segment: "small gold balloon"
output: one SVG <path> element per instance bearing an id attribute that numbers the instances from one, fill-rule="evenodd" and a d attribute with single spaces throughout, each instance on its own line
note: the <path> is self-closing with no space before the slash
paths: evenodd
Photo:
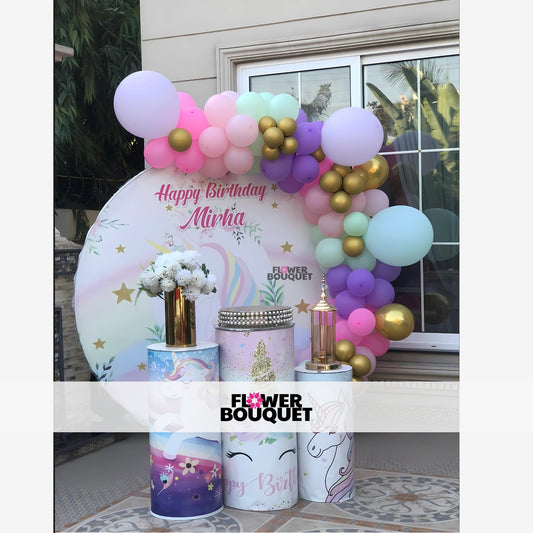
<path id="1" fill-rule="evenodd" d="M 344 238 L 342 245 L 344 253 L 350 257 L 356 257 L 362 254 L 365 248 L 365 244 L 363 239 L 358 236 L 348 236 Z"/>
<path id="2" fill-rule="evenodd" d="M 295 120 L 289 117 L 284 117 L 278 121 L 277 127 L 280 128 L 286 137 L 294 134 L 297 128 L 297 124 Z"/>
<path id="3" fill-rule="evenodd" d="M 276 125 L 276 121 L 273 117 L 269 116 L 265 116 L 260 119 L 258 123 L 258 127 L 259 131 L 263 134 L 268 128 L 277 126 Z"/>
<path id="4" fill-rule="evenodd" d="M 282 152 L 287 155 L 291 155 L 296 153 L 298 149 L 298 142 L 294 137 L 290 136 L 284 138 L 284 140 L 280 147 L 281 152 Z"/>
<path id="5" fill-rule="evenodd" d="M 280 152 L 279 148 L 272 148 L 268 147 L 265 143 L 262 148 L 262 156 L 265 160 L 272 161 L 276 160 L 279 156 Z"/>
<path id="6" fill-rule="evenodd" d="M 330 200 L 330 205 L 333 210 L 338 213 L 342 213 L 346 212 L 350 209 L 351 205 L 351 198 L 344 190 L 339 190 L 331 195 Z"/>
<path id="7" fill-rule="evenodd" d="M 364 169 L 358 168 L 354 168 L 352 171 L 343 177 L 342 187 L 344 191 L 351 195 L 356 195 L 364 191 L 368 180 L 368 173 Z"/>
<path id="8" fill-rule="evenodd" d="M 168 143 L 172 149 L 176 151 L 181 152 L 185 151 L 189 149 L 192 143 L 192 137 L 190 133 L 186 130 L 182 128 L 176 128 L 171 131 L 168 136 Z"/>
<path id="9" fill-rule="evenodd" d="M 347 340 L 338 340 L 335 345 L 335 356 L 338 361 L 346 362 L 355 355 L 355 346 L 351 341 Z"/>
<path id="10" fill-rule="evenodd" d="M 334 193 L 340 190 L 342 186 L 343 179 L 339 173 L 330 170 L 323 173 L 319 180 L 319 185 L 324 192 L 330 193 Z"/>
<path id="11" fill-rule="evenodd" d="M 321 147 L 319 146 L 311 155 L 319 162 L 323 161 L 325 159 L 325 155 Z"/>
<path id="12" fill-rule="evenodd" d="M 365 380 L 361 377 L 352 377 L 352 382 L 362 382 Z"/>
<path id="13" fill-rule="evenodd" d="M 368 175 L 368 179 L 365 190 L 375 189 L 381 186 L 387 179 L 389 172 L 389 168 L 386 158 L 378 154 L 367 162 L 358 167 L 367 171 Z"/>
<path id="14" fill-rule="evenodd" d="M 331 170 L 335 171 L 341 175 L 343 177 L 349 173 L 351 171 L 351 167 L 334 163 L 331 166 Z"/>
<path id="15" fill-rule="evenodd" d="M 368 357 L 362 354 L 354 354 L 347 362 L 352 368 L 354 377 L 361 377 L 367 374 L 371 371 L 372 367 L 372 363 Z"/>
<path id="16" fill-rule="evenodd" d="M 272 148 L 276 148 L 280 146 L 283 142 L 285 137 L 283 133 L 280 128 L 273 126 L 275 127 L 269 127 L 263 134 L 263 138 L 264 142 L 268 147 Z"/>
<path id="17" fill-rule="evenodd" d="M 381 307 L 374 312 L 376 320 L 376 330 L 384 337 L 390 340 L 396 341 L 404 339 L 410 335 L 414 329 L 415 321 L 413 314 L 407 307 L 401 304 L 391 303 Z"/>

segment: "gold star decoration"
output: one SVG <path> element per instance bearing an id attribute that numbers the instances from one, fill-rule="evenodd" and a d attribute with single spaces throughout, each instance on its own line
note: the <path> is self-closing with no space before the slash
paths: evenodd
<path id="1" fill-rule="evenodd" d="M 112 292 L 117 295 L 117 304 L 124 300 L 124 301 L 128 301 L 131 302 L 131 294 L 136 289 L 128 289 L 125 284 L 126 283 L 122 283 L 121 289 L 113 291 Z"/>
<path id="2" fill-rule="evenodd" d="M 140 371 L 145 370 L 146 368 L 146 366 L 144 362 L 143 362 L 138 365 L 137 365 Z"/>
<path id="3" fill-rule="evenodd" d="M 95 342 L 92 343 L 95 345 L 95 349 L 101 348 L 102 350 L 104 347 L 104 343 L 107 341 L 102 341 L 99 337 L 98 340 Z"/>
<path id="4" fill-rule="evenodd" d="M 172 207 L 171 205 L 167 205 L 166 208 L 167 211 L 172 211 Z"/>
<path id="5" fill-rule="evenodd" d="M 278 186 L 274 183 L 271 187 L 272 190 L 275 191 L 278 189 Z"/>
<path id="6" fill-rule="evenodd" d="M 285 244 L 281 245 L 280 245 L 283 250 L 284 253 L 288 252 L 291 253 L 292 251 L 291 249 L 293 245 L 288 243 L 288 241 L 286 241 Z"/>
<path id="7" fill-rule="evenodd" d="M 298 308 L 298 314 L 303 313 L 308 313 L 308 308 L 310 304 L 309 303 L 305 303 L 303 299 L 301 299 L 301 302 L 294 307 Z"/>
<path id="8" fill-rule="evenodd" d="M 275 201 L 273 204 L 272 202 L 272 207 L 273 209 L 277 209 L 278 207 L 278 205 Z"/>
<path id="9" fill-rule="evenodd" d="M 116 246 L 117 253 L 124 253 L 125 247 L 121 245 L 120 244 L 117 248 Z"/>

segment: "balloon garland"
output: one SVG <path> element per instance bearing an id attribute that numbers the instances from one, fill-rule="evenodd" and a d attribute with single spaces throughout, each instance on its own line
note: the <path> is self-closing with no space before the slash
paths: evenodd
<path id="1" fill-rule="evenodd" d="M 406 306 L 394 303 L 395 291 L 392 283 L 399 275 L 402 267 L 415 263 L 427 254 L 433 242 L 433 228 L 428 218 L 419 210 L 406 206 L 390 206 L 386 193 L 378 188 L 387 180 L 389 170 L 387 162 L 378 152 L 383 144 L 383 130 L 380 122 L 370 111 L 357 107 L 341 108 L 324 121 L 309 121 L 295 98 L 288 94 L 222 92 L 210 97 L 201 110 L 187 93 L 177 91 L 166 77 L 156 72 L 142 70 L 125 77 L 114 92 L 114 111 L 121 125 L 132 134 L 148 139 L 143 153 L 146 161 L 153 168 L 165 168 L 173 165 L 185 173 L 199 173 L 210 179 L 217 179 L 229 174 L 246 174 L 258 159 L 261 173 L 286 193 L 300 193 L 304 199 L 303 217 L 312 225 L 311 234 L 317 261 L 325 273 L 331 299 L 337 309 L 336 357 L 352 367 L 354 381 L 365 380 L 376 368 L 376 358 L 387 352 L 390 342 L 405 339 L 414 330 L 414 316 Z"/>

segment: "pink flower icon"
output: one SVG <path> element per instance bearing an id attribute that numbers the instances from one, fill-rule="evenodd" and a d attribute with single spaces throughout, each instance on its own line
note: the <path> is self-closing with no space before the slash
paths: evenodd
<path id="1" fill-rule="evenodd" d="M 249 393 L 247 397 L 246 402 L 250 408 L 254 409 L 260 407 L 263 401 L 263 400 L 259 393 Z"/>

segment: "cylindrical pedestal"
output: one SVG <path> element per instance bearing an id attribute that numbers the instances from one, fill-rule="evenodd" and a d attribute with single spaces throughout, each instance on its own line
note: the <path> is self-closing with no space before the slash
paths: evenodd
<path id="1" fill-rule="evenodd" d="M 221 437 L 220 433 L 191 434 L 178 431 L 150 431 L 150 463 L 151 513 L 155 516 L 167 519 L 189 519 L 207 516 L 214 514 L 223 508 L 222 495 L 222 478 Z M 150 381 L 219 381 L 218 344 L 203 342 L 194 347 L 180 348 L 167 347 L 164 342 L 148 346 L 148 368 Z M 174 413 L 160 413 L 166 398 L 150 399 L 151 413 L 155 412 L 169 421 L 165 429 L 172 429 Z M 179 423 L 179 412 L 174 419 Z"/>
<path id="2" fill-rule="evenodd" d="M 223 433 L 222 443 L 223 455 L 224 503 L 231 507 L 245 510 L 268 511 L 289 508 L 296 504 L 298 499 L 297 476 L 297 452 L 296 433 Z M 220 363 L 221 381 L 245 381 L 249 382 L 294 381 L 294 327 L 292 321 L 292 308 L 282 306 L 251 306 L 220 309 L 219 314 L 219 325 L 216 329 L 216 340 L 220 346 Z"/>
<path id="3" fill-rule="evenodd" d="M 337 432 L 333 428 L 323 427 L 317 427 L 315 433 L 298 433 L 298 478 L 299 494 L 303 499 L 319 502 L 339 502 L 347 500 L 353 496 L 355 489 L 355 453 L 353 433 Z M 296 381 L 305 382 L 352 382 L 352 367 L 343 364 L 340 369 L 322 372 L 306 369 L 304 365 L 295 368 Z M 321 406 L 328 410 L 336 406 Z M 323 420 L 328 420 L 332 417 L 322 417 Z M 343 408 L 341 403 L 337 408 Z"/>

